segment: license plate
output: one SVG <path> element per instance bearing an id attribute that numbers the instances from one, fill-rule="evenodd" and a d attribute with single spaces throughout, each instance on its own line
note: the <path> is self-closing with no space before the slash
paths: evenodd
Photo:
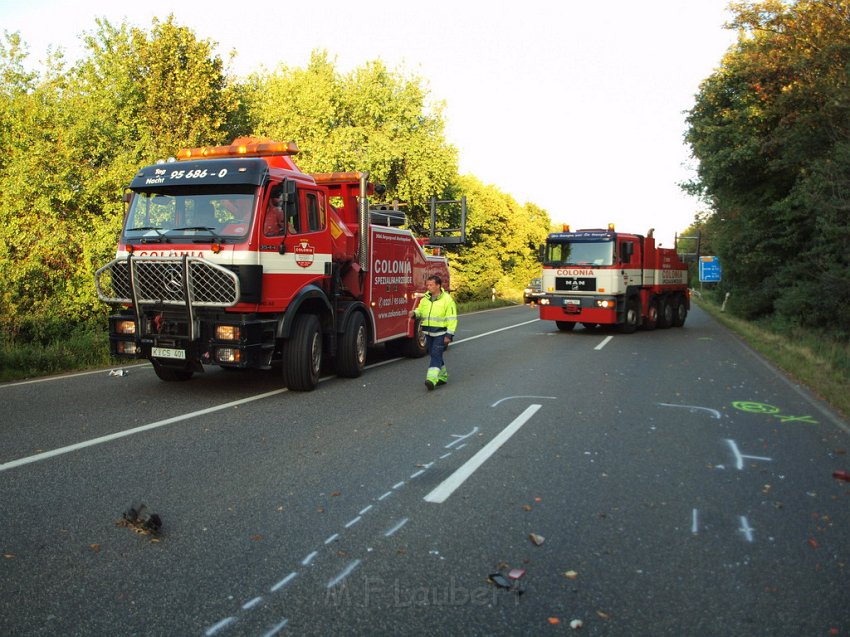
<path id="1" fill-rule="evenodd" d="M 151 351 L 151 356 L 159 358 L 164 358 L 185 360 L 186 356 L 185 350 L 168 348 L 153 347 Z"/>
<path id="2" fill-rule="evenodd" d="M 566 304 L 564 305 L 580 305 L 581 302 L 580 299 L 565 299 L 564 303 Z"/>

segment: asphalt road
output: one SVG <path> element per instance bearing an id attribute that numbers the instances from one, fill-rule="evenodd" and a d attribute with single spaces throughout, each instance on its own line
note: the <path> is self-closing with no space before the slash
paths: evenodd
<path id="1" fill-rule="evenodd" d="M 427 359 L 389 359 L 377 350 L 359 379 L 326 378 L 311 394 L 282 391 L 279 371 L 237 373 L 215 369 L 186 383 L 162 383 L 148 365 L 29 382 L 0 385 L 0 634 L 5 635 L 513 635 L 564 635 L 580 620 L 584 635 L 850 635 L 850 484 L 831 475 L 850 468 L 850 425 L 776 371 L 700 310 L 694 308 L 684 328 L 625 334 L 581 329 L 563 334 L 526 306 L 462 316 L 456 341 L 447 352 L 450 384 L 428 393 L 423 383 Z M 124 510 L 142 503 L 163 522 L 158 536 L 119 524 Z"/>

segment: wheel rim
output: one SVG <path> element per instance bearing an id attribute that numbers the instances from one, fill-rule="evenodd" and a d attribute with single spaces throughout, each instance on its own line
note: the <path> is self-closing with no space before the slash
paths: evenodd
<path id="1" fill-rule="evenodd" d="M 355 348 L 356 356 L 359 365 L 363 365 L 365 363 L 367 346 L 366 343 L 366 333 L 365 326 L 360 326 L 357 333 Z"/>
<path id="2" fill-rule="evenodd" d="M 320 370 L 322 350 L 321 345 L 321 335 L 317 330 L 313 335 L 311 346 L 311 364 L 312 372 L 316 375 L 318 375 Z"/>

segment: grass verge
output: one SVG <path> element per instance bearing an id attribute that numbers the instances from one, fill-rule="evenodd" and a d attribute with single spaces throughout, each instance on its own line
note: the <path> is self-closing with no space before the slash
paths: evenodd
<path id="1" fill-rule="evenodd" d="M 22 379 L 107 366 L 112 362 L 109 352 L 109 341 L 107 332 L 81 328 L 76 328 L 63 340 L 53 340 L 45 344 L 36 342 L 22 343 L 0 341 L 0 382 Z"/>

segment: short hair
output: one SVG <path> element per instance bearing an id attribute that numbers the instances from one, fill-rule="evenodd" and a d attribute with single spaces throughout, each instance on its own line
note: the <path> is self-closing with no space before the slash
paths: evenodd
<path id="1" fill-rule="evenodd" d="M 427 277 L 427 280 L 433 280 L 437 285 L 442 286 L 442 280 L 440 276 L 435 274 L 436 275 L 431 275 Z"/>

